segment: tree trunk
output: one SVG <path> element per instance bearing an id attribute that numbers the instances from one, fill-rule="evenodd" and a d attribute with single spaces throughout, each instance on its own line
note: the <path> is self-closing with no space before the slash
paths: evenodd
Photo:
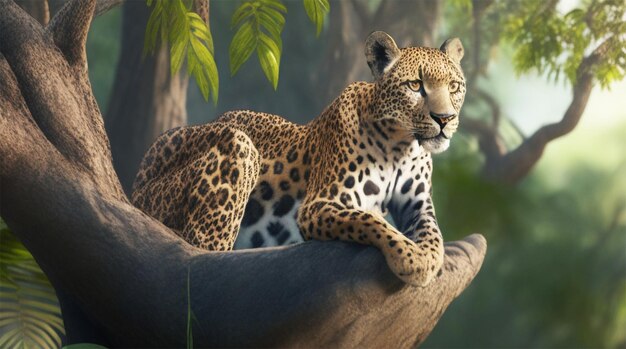
<path id="1" fill-rule="evenodd" d="M 123 6 L 122 40 L 120 57 L 118 62 L 116 76 L 105 119 L 106 128 L 110 139 L 114 165 L 125 192 L 129 194 L 142 157 L 157 136 L 170 128 L 186 125 L 187 121 L 186 104 L 188 77 L 183 71 L 171 77 L 169 49 L 166 45 L 157 49 L 155 53 L 143 55 L 144 35 L 150 10 L 144 1 L 126 1 Z"/>
<path id="2" fill-rule="evenodd" d="M 442 273 L 425 288 L 407 287 L 390 272 L 380 252 L 372 247 L 346 243 L 313 241 L 287 247 L 228 252 L 208 252 L 192 247 L 159 222 L 143 213 L 128 202 L 113 168 L 110 149 L 99 110 L 91 90 L 86 69 L 85 39 L 96 2 L 83 0 L 71 1 L 62 9 L 45 30 L 9 0 L 0 0 L 0 80 L 0 213 L 49 277 L 59 296 L 69 343 L 90 342 L 113 347 L 183 347 L 187 341 L 187 308 L 192 310 L 193 345 L 197 347 L 219 346 L 382 347 L 409 347 L 421 343 L 432 329 L 447 307 L 469 284 L 480 268 L 486 249 L 484 237 L 476 235 L 446 245 L 446 257 Z"/>

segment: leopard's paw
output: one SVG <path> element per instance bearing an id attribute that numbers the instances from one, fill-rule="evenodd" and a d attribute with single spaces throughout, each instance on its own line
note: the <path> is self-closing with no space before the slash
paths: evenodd
<path id="1" fill-rule="evenodd" d="M 391 240 L 388 248 L 384 248 L 383 253 L 389 267 L 396 276 L 407 284 L 424 287 L 432 281 L 438 273 L 443 263 L 443 253 L 438 253 L 431 251 L 421 251 L 412 241 L 409 243 L 395 242 Z"/>

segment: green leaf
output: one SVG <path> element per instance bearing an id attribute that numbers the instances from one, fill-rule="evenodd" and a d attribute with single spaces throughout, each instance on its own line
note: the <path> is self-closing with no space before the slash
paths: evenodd
<path id="1" fill-rule="evenodd" d="M 195 78 L 206 101 L 210 93 L 213 97 L 213 102 L 217 103 L 219 79 L 214 58 L 214 45 L 212 35 L 207 25 L 197 13 L 190 11 L 194 2 L 187 0 L 156 0 L 147 25 L 144 52 L 153 52 L 159 36 L 162 44 L 170 44 L 170 68 L 171 74 L 177 73 L 182 66 L 186 54 L 188 67 L 187 72 Z"/>
<path id="2" fill-rule="evenodd" d="M 329 12 L 330 6 L 328 0 L 303 0 L 305 10 L 309 18 L 316 26 L 316 36 L 319 36 L 323 27 L 326 14 Z"/>
<path id="3" fill-rule="evenodd" d="M 156 46 L 156 40 L 159 35 L 160 23 L 161 23 L 162 7 L 158 5 L 158 1 L 157 4 L 151 13 L 149 17 L 146 29 L 145 36 L 143 52 L 144 56 L 145 55 L 150 52 L 153 52 Z"/>
<path id="4" fill-rule="evenodd" d="M 212 54 L 214 54 L 214 45 L 212 36 L 205 22 L 201 19 L 199 15 L 193 12 L 189 12 L 188 15 L 192 29 L 193 34 L 206 44 Z"/>
<path id="5" fill-rule="evenodd" d="M 287 9 L 280 1 L 276 0 L 260 0 L 259 2 L 267 6 L 264 7 L 268 8 L 272 7 L 276 9 L 281 12 L 286 13 L 287 11 Z"/>
<path id="6" fill-rule="evenodd" d="M 238 27 L 229 48 L 230 65 L 231 75 L 234 75 L 249 58 L 255 49 L 261 66 L 265 75 L 275 89 L 277 88 L 282 44 L 281 34 L 285 23 L 284 13 L 288 10 L 279 0 L 257 0 L 244 3 L 235 11 L 231 22 L 233 27 Z"/>
<path id="7" fill-rule="evenodd" d="M 197 60 L 196 56 L 194 55 L 188 55 L 187 60 L 187 74 L 191 76 L 196 69 L 200 69 L 199 68 L 200 63 Z"/>
<path id="8" fill-rule="evenodd" d="M 231 22 L 231 29 L 235 28 L 238 25 L 245 19 L 251 15 L 252 15 L 254 10 L 251 2 L 245 2 L 239 6 L 236 10 L 232 17 Z"/>
<path id="9" fill-rule="evenodd" d="M 214 104 L 217 104 L 218 96 L 219 78 L 217 66 L 214 60 L 212 58 L 205 66 L 205 71 L 208 76 L 209 81 L 211 88 L 213 100 Z"/>
<path id="10" fill-rule="evenodd" d="M 257 41 L 251 22 L 245 22 L 238 30 L 232 40 L 229 49 L 231 75 L 234 75 L 245 61 L 247 61 L 252 53 L 256 49 Z"/>
<path id="11" fill-rule="evenodd" d="M 183 41 L 177 41 L 172 44 L 170 48 L 170 58 L 171 56 L 170 63 L 170 70 L 173 75 L 176 72 L 178 72 L 182 65 L 184 59 L 184 55 L 187 48 L 187 42 Z"/>
<path id="12" fill-rule="evenodd" d="M 192 72 L 193 75 L 196 79 L 205 99 L 208 100 L 209 91 L 211 92 L 214 103 L 217 103 L 218 95 L 219 78 L 216 64 L 212 55 L 206 47 L 198 40 L 192 38 L 191 43 L 192 50 L 190 50 L 195 55 L 194 59 L 197 61 L 202 63 L 202 67 L 198 64 Z"/>
<path id="13" fill-rule="evenodd" d="M 272 40 L 276 42 L 282 51 L 282 44 L 281 33 L 284 27 L 278 23 L 274 22 L 270 16 L 265 12 L 259 11 L 259 20 L 261 24 L 266 30 L 272 39 Z"/>
<path id="14" fill-rule="evenodd" d="M 280 50 L 271 38 L 261 33 L 257 52 L 262 69 L 267 79 L 271 82 L 274 89 L 276 90 L 277 88 L 279 76 L 280 54 Z"/>
<path id="15" fill-rule="evenodd" d="M 198 86 L 205 100 L 208 100 L 209 94 L 209 85 L 208 80 L 199 66 L 198 68 L 191 72 L 195 79 Z"/>
<path id="16" fill-rule="evenodd" d="M 272 20 L 275 23 L 282 29 L 284 27 L 285 21 L 284 15 L 280 12 L 273 8 L 267 7 L 259 7 L 258 12 L 263 12 L 267 14 Z"/>

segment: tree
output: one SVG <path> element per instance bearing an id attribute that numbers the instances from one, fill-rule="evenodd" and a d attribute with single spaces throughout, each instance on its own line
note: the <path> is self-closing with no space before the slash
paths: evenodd
<path id="1" fill-rule="evenodd" d="M 626 73 L 626 23 L 623 19 L 626 13 L 626 4 L 619 0 L 597 0 L 586 2 L 564 14 L 558 9 L 559 1 L 535 2 L 478 1 L 460 1 L 461 5 L 457 16 L 466 19 L 458 22 L 455 30 L 461 33 L 471 33 L 470 39 L 474 50 L 468 77 L 468 104 L 487 105 L 486 114 L 491 116 L 486 120 L 475 115 L 468 115 L 462 124 L 463 129 L 475 136 L 485 159 L 481 174 L 485 179 L 510 185 L 518 183 L 526 177 L 541 157 L 546 147 L 550 142 L 571 132 L 577 125 L 586 107 L 590 95 L 594 86 L 608 87 L 612 82 L 622 80 Z M 500 131 L 504 120 L 498 103 L 491 93 L 479 85 L 478 79 L 487 75 L 487 67 L 491 58 L 489 53 L 495 45 L 504 41 L 514 45 L 514 64 L 518 74 L 535 70 L 557 80 L 563 75 L 572 88 L 572 100 L 559 122 L 543 126 L 529 136 L 522 135 L 522 142 L 513 146 L 507 145 Z"/>
<path id="2" fill-rule="evenodd" d="M 404 285 L 391 274 L 378 251 L 372 248 L 337 242 L 310 242 L 294 246 L 245 252 L 209 253 L 190 246 L 159 222 L 136 209 L 128 201 L 112 165 L 110 149 L 100 112 L 92 94 L 86 71 L 85 43 L 87 32 L 95 7 L 95 1 L 73 1 L 66 4 L 45 29 L 8 0 L 1 0 L 0 31 L 4 33 L 0 38 L 0 98 L 0 204 L 2 217 L 34 256 L 57 291 L 63 313 L 68 343 L 91 342 L 114 346 L 182 346 L 186 340 L 187 319 L 192 318 L 194 346 L 294 345 L 315 346 L 412 345 L 423 341 L 451 301 L 460 294 L 476 274 L 483 260 L 486 244 L 482 236 L 476 235 L 446 245 L 446 260 L 440 276 L 426 288 L 413 288 Z"/>

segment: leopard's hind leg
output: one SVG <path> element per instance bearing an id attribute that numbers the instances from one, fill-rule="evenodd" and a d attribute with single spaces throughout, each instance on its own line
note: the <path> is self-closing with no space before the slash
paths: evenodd
<path id="1" fill-rule="evenodd" d="M 132 198 L 133 204 L 171 228 L 193 245 L 207 250 L 230 250 L 235 242 L 246 204 L 259 176 L 259 153 L 248 136 L 243 132 L 223 123 L 212 123 L 206 125 L 186 127 L 168 131 L 159 137 L 146 154 L 135 182 Z"/>
<path id="2" fill-rule="evenodd" d="M 257 150 L 250 139 L 245 133 L 222 124 L 212 124 L 217 129 L 214 139 L 208 139 L 212 144 L 205 153 L 191 164 L 192 170 L 185 214 L 183 218 L 184 224 L 181 235 L 190 243 L 201 248 L 211 250 L 231 250 L 237 237 L 240 225 L 249 196 L 255 185 L 259 175 L 260 158 Z"/>

